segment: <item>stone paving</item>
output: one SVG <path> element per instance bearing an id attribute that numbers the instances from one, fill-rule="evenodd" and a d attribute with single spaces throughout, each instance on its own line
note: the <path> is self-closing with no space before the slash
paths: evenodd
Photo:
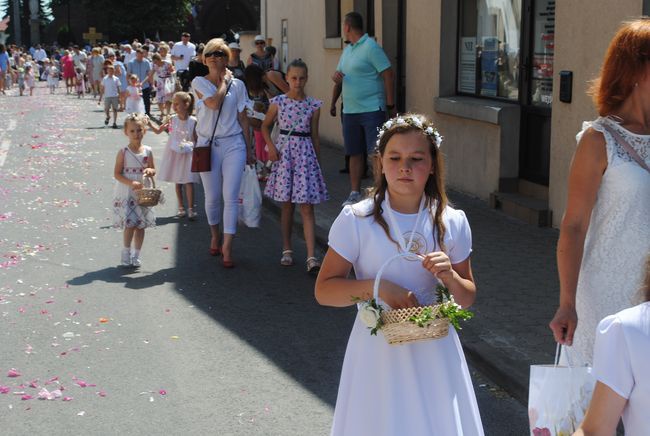
<path id="1" fill-rule="evenodd" d="M 478 297 L 472 308 L 476 316 L 464 326 L 460 334 L 468 359 L 524 404 L 527 400 L 529 365 L 536 363 L 553 363 L 555 345 L 551 332 L 547 325 L 554 313 L 558 301 L 559 289 L 555 259 L 555 248 L 559 232 L 555 229 L 537 228 L 489 208 L 486 202 L 457 191 L 449 190 L 448 194 L 455 207 L 464 210 L 467 215 L 472 229 L 473 239 L 472 266 L 478 288 Z M 321 151 L 321 163 L 331 198 L 327 203 L 316 207 L 317 243 L 326 250 L 328 230 L 341 209 L 341 204 L 349 192 L 348 175 L 338 173 L 344 165 L 344 155 L 340 145 L 324 144 Z M 265 198 L 265 206 L 279 213 L 277 205 Z M 363 184 L 370 186 L 372 180 L 366 179 Z M 295 215 L 299 226 L 299 214 Z"/>

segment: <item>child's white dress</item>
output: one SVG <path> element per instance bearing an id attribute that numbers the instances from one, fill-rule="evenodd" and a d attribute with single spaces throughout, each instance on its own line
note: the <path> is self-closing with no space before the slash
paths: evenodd
<path id="1" fill-rule="evenodd" d="M 479 436 L 484 434 L 473 387 L 463 352 L 455 329 L 451 325 L 447 338 L 401 345 L 389 345 L 382 336 L 381 329 L 377 336 L 371 336 L 370 331 L 357 314 L 345 354 L 331 434 L 337 436 L 362 435 L 385 436 L 413 436 L 448 435 Z M 356 278 L 360 280 L 374 279 L 381 265 L 388 259 L 400 251 L 370 214 L 374 202 L 370 199 L 344 208 L 330 229 L 329 246 L 353 265 Z M 436 302 L 435 289 L 437 281 L 433 275 L 422 267 L 421 262 L 399 258 L 389 265 L 382 277 L 414 292 L 420 304 L 427 305 Z M 447 207 L 443 215 L 446 232 L 444 240 L 452 265 L 466 260 L 471 254 L 471 231 L 464 212 Z M 417 214 L 403 214 L 393 211 L 395 219 L 403 233 L 399 238 L 408 241 L 413 232 L 416 251 L 421 254 L 437 251 L 431 220 L 427 219 L 415 230 Z M 382 206 L 387 224 L 391 222 L 386 215 L 388 205 L 385 201 Z M 391 227 L 391 236 L 398 241 L 397 232 Z"/>
<path id="2" fill-rule="evenodd" d="M 145 113 L 145 108 L 143 99 L 140 93 L 140 88 L 132 86 L 127 86 L 127 94 L 125 107 L 125 111 L 127 114 L 136 113 Z"/>
<path id="3" fill-rule="evenodd" d="M 192 154 L 191 149 L 187 150 L 185 147 L 189 145 L 188 141 L 191 141 L 193 147 L 193 134 L 196 124 L 196 118 L 191 116 L 186 120 L 179 119 L 177 115 L 171 118 L 169 129 L 169 138 L 161 161 L 157 173 L 158 179 L 164 181 L 180 184 L 193 183 L 199 182 L 199 177 L 197 173 L 191 172 L 191 166 Z M 182 145 L 186 152 L 180 152 Z"/>
<path id="4" fill-rule="evenodd" d="M 137 200 L 131 187 L 117 181 L 115 181 L 113 203 L 114 227 L 123 229 L 126 227 L 136 227 L 141 229 L 156 226 L 155 215 L 152 207 L 145 207 L 138 205 Z M 143 146 L 143 152 L 136 154 L 126 147 L 123 149 L 124 157 L 124 168 L 121 174 L 131 180 L 143 181 L 143 170 L 148 167 L 148 162 L 152 155 L 151 147 L 147 146 Z"/>
<path id="5" fill-rule="evenodd" d="M 52 88 L 53 87 L 58 87 L 59 83 L 59 71 L 56 67 L 52 66 L 51 65 L 48 69 L 47 80 L 48 87 Z"/>

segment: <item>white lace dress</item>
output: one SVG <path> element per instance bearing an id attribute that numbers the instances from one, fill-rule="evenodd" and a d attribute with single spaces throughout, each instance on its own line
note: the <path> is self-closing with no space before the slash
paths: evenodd
<path id="1" fill-rule="evenodd" d="M 578 142 L 585 131 L 590 127 L 604 134 L 608 165 L 601 182 L 592 214 L 584 246 L 584 252 L 577 287 L 576 306 L 578 317 L 578 323 L 573 346 L 566 352 L 587 363 L 592 363 L 594 341 L 597 325 L 601 319 L 640 302 L 639 290 L 643 277 L 643 267 L 645 258 L 650 252 L 650 173 L 638 165 L 625 150 L 603 126 L 606 125 L 619 133 L 650 166 L 650 135 L 638 135 L 630 132 L 609 118 L 601 117 L 592 122 L 584 122 L 582 131 L 577 135 Z"/>

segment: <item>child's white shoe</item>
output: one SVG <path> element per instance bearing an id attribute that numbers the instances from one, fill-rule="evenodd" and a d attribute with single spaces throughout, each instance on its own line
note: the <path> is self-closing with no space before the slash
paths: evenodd
<path id="1" fill-rule="evenodd" d="M 141 260 L 139 256 L 135 256 L 135 255 L 131 257 L 131 266 L 135 268 L 137 268 L 141 267 Z"/>
<path id="2" fill-rule="evenodd" d="M 122 252 L 121 253 L 121 266 L 126 267 L 131 267 L 132 265 L 130 249 L 128 248 L 123 248 Z"/>

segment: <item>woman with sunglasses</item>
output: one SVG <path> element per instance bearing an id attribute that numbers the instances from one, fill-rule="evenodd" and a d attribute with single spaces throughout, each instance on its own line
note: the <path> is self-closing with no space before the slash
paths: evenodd
<path id="1" fill-rule="evenodd" d="M 254 39 L 255 48 L 255 52 L 250 55 L 247 61 L 247 65 L 255 64 L 259 66 L 265 72 L 273 69 L 273 56 L 269 54 L 266 50 L 266 42 L 265 38 L 261 35 L 257 35 Z"/>
<path id="2" fill-rule="evenodd" d="M 210 254 L 214 256 L 222 255 L 222 263 L 225 268 L 233 268 L 232 251 L 232 243 L 237 227 L 239 195 L 241 180 L 245 164 L 254 162 L 250 145 L 250 132 L 246 109 L 252 107 L 244 83 L 232 77 L 230 71 L 226 68 L 230 57 L 230 49 L 223 39 L 213 38 L 204 46 L 203 61 L 209 71 L 207 75 L 195 77 L 192 82 L 192 89 L 197 98 L 197 147 L 211 146 L 211 171 L 200 173 L 205 195 L 205 208 L 211 232 Z M 223 222 L 223 238 L 222 242 L 219 227 Z"/>

